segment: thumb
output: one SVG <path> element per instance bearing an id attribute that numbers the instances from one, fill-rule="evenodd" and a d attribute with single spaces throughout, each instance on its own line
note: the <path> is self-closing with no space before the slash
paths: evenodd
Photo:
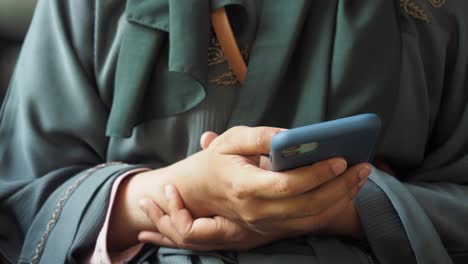
<path id="1" fill-rule="evenodd" d="M 218 152 L 226 154 L 241 155 L 247 156 L 263 154 L 268 154 L 270 151 L 270 145 L 273 136 L 286 129 L 271 127 L 254 127 L 238 126 L 230 129 L 213 140 L 212 144 Z"/>
<path id="2" fill-rule="evenodd" d="M 199 243 L 203 244 L 210 243 L 232 243 L 233 237 L 237 237 L 244 233 L 242 226 L 226 218 L 220 216 L 216 216 L 212 218 L 200 218 L 196 219 L 193 223 L 192 228 L 187 239 L 192 243 Z"/>

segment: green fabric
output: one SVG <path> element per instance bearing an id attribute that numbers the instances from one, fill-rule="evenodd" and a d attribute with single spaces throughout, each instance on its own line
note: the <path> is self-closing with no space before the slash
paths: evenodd
<path id="1" fill-rule="evenodd" d="M 73 262 L 91 249 L 107 208 L 108 194 L 114 179 L 129 169 L 144 166 L 155 168 L 169 165 L 199 151 L 199 136 L 208 129 L 220 133 L 235 125 L 267 125 L 289 128 L 367 112 L 377 113 L 382 118 L 383 128 L 376 155 L 388 161 L 396 171 L 395 178 L 376 168 L 356 200 L 367 237 L 366 242 L 380 263 L 468 263 L 468 186 L 468 69 L 468 1 L 447 0 L 438 8 L 426 0 L 415 0 L 405 7 L 406 2 L 365 0 L 345 1 L 332 0 L 308 1 L 240 1 L 178 0 L 76 1 L 40 0 L 0 114 L 0 255 L 2 261 L 9 263 L 30 261 L 57 205 L 57 197 L 68 196 L 39 257 L 42 263 Z M 276 260 L 313 263 L 368 263 L 367 245 L 332 237 L 319 238 L 310 235 L 296 239 L 280 241 L 269 246 L 245 252 L 195 252 L 147 246 L 135 260 L 138 264 L 146 260 L 156 263 L 221 263 L 271 263 Z M 249 67 L 245 85 L 216 81 L 230 74 L 226 62 L 221 60 L 210 66 L 208 53 L 212 48 L 208 18 L 211 9 L 226 5 L 241 46 L 249 51 Z M 132 166 L 116 165 L 95 171 L 92 177 L 80 178 L 87 169 L 110 161 L 121 161 Z M 75 191 L 67 193 L 69 183 L 79 180 Z M 374 215 L 380 216 L 378 222 L 371 221 Z M 392 248 L 392 256 L 384 251 Z"/>
<path id="2" fill-rule="evenodd" d="M 184 112 L 200 103 L 205 97 L 203 86 L 207 84 L 208 72 L 207 62 L 208 56 L 210 17 L 211 9 L 227 5 L 249 6 L 245 1 L 210 1 L 203 0 L 183 2 L 179 1 L 139 1 L 131 0 L 127 2 L 126 17 L 130 23 L 126 24 L 123 34 L 117 65 L 115 93 L 107 129 L 107 135 L 129 137 L 134 126 L 148 119 L 167 116 Z M 167 42 L 168 48 L 162 50 L 161 46 Z M 149 86 L 158 88 L 156 89 L 145 89 Z M 155 67 L 155 60 L 159 57 L 158 63 Z M 158 70 L 151 73 L 154 68 Z"/>

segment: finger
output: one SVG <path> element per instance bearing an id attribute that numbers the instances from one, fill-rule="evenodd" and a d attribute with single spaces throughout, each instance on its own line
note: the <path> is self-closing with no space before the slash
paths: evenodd
<path id="1" fill-rule="evenodd" d="M 239 250 L 248 249 L 261 244 L 257 243 L 249 246 L 249 241 L 243 241 L 239 243 L 236 242 L 232 243 L 227 242 L 225 243 L 199 244 L 177 244 L 161 234 L 156 232 L 148 231 L 141 231 L 138 236 L 138 240 L 143 243 L 148 243 L 156 245 L 165 247 L 178 248 L 197 251 L 203 251 L 226 250 Z"/>
<path id="2" fill-rule="evenodd" d="M 238 198 L 252 197 L 252 196 L 263 199 L 278 199 L 300 195 L 316 188 L 326 183 L 342 174 L 347 169 L 347 164 L 345 160 L 341 158 L 333 158 L 328 160 L 318 162 L 312 165 L 306 166 L 291 170 L 282 172 L 275 172 L 264 170 L 254 166 L 246 166 L 242 168 L 244 175 L 252 175 L 252 177 L 233 178 L 237 180 L 234 183 L 235 193 Z M 231 176 L 235 177 L 236 175 Z"/>
<path id="3" fill-rule="evenodd" d="M 171 215 L 165 215 L 163 211 L 151 200 L 142 200 L 141 203 L 144 207 L 145 212 L 156 226 L 159 232 L 141 232 L 139 235 L 139 240 L 146 243 L 151 243 L 163 246 L 174 247 L 181 247 L 193 249 L 204 250 L 215 249 L 221 246 L 225 247 L 232 242 L 233 237 L 243 232 L 242 227 L 236 223 L 222 217 L 206 218 L 200 218 L 194 221 L 189 211 L 183 208 L 183 202 L 176 188 L 170 185 L 166 186 L 170 210 L 172 211 Z"/>
<path id="4" fill-rule="evenodd" d="M 141 201 L 140 200 L 140 204 L 143 208 L 145 213 L 152 222 L 156 227 L 159 233 L 163 236 L 175 242 L 180 241 L 181 237 L 180 233 L 176 229 L 173 224 L 170 216 L 165 214 L 159 206 L 152 200 L 145 199 Z"/>
<path id="5" fill-rule="evenodd" d="M 224 243 L 228 240 L 232 239 L 232 235 L 242 232 L 240 225 L 227 219 L 222 217 L 206 218 L 199 218 L 194 221 L 192 216 L 189 211 L 185 208 L 179 192 L 174 186 L 170 185 L 165 187 L 168 200 L 171 224 L 168 223 L 161 227 L 160 233 L 177 243 L 188 244 L 201 244 Z M 174 230 L 167 230 L 171 225 Z"/>
<path id="6" fill-rule="evenodd" d="M 192 229 L 190 234 L 187 238 L 187 242 L 194 244 L 221 244 L 232 243 L 245 231 L 242 226 L 224 217 L 217 216 L 212 218 L 198 218 L 193 222 Z"/>
<path id="7" fill-rule="evenodd" d="M 138 234 L 138 240 L 143 243 L 149 243 L 161 246 L 168 247 L 177 248 L 177 244 L 165 236 L 157 232 L 149 231 L 143 231 Z"/>
<path id="8" fill-rule="evenodd" d="M 173 224 L 170 216 L 164 214 L 161 208 L 152 200 L 145 199 L 140 201 L 140 205 L 144 210 L 145 213 L 155 226 L 159 232 L 155 232 L 143 233 L 142 239 L 148 239 L 152 240 L 152 243 L 165 246 L 174 247 L 178 244 L 174 241 L 181 241 L 181 236 Z"/>
<path id="9" fill-rule="evenodd" d="M 212 218 L 199 218 L 195 220 L 187 209 L 184 208 L 174 213 L 171 217 L 172 224 L 180 237 L 177 238 L 170 234 L 166 234 L 178 242 L 194 244 L 201 244 L 224 243 L 232 239 L 232 236 L 241 232 L 242 227 L 238 224 L 225 218 L 219 216 Z M 165 234 L 165 229 L 160 231 Z"/>
<path id="10" fill-rule="evenodd" d="M 270 127 L 254 127 L 238 126 L 230 129 L 216 138 L 212 143 L 219 153 L 249 156 L 251 155 L 266 154 L 270 153 L 270 145 L 272 137 L 285 129 Z"/>
<path id="11" fill-rule="evenodd" d="M 200 139 L 200 145 L 203 150 L 209 147 L 209 146 L 213 140 L 217 137 L 218 137 L 218 134 L 215 133 L 210 131 L 206 131 L 208 132 L 203 133 Z"/>
<path id="12" fill-rule="evenodd" d="M 161 246 L 177 248 L 181 248 L 200 251 L 236 249 L 245 248 L 250 241 L 245 241 L 244 237 L 239 237 L 238 234 L 240 233 L 234 234 L 233 232 L 233 236 L 219 236 L 214 232 L 210 231 L 208 232 L 213 233 L 208 237 L 200 238 L 199 240 L 187 241 L 180 241 L 177 243 L 172 240 L 163 234 L 157 232 L 149 231 L 143 231 L 138 234 L 138 241 L 145 243 L 150 243 Z M 214 226 L 209 225 L 207 230 L 212 229 Z"/>
<path id="13" fill-rule="evenodd" d="M 274 226 L 270 227 L 280 232 L 291 235 L 291 237 L 308 233 L 315 233 L 324 229 L 329 223 L 343 212 L 348 205 L 354 201 L 350 201 L 347 197 L 343 197 L 339 200 L 329 208 L 318 215 L 306 217 L 302 217 L 279 222 Z"/>
<path id="14" fill-rule="evenodd" d="M 180 195 L 176 188 L 172 185 L 166 185 L 164 191 L 165 189 L 165 196 L 168 203 L 168 207 L 169 215 L 174 215 L 180 210 L 184 209 L 184 204 Z"/>
<path id="15" fill-rule="evenodd" d="M 311 191 L 298 196 L 283 199 L 265 203 L 258 205 L 258 213 L 265 219 L 270 218 L 276 220 L 280 219 L 313 216 L 320 215 L 342 199 L 353 200 L 358 191 L 362 186 L 370 173 L 371 169 L 370 165 L 366 164 L 360 164 L 349 169 L 342 175 Z"/>
<path id="16" fill-rule="evenodd" d="M 264 154 L 260 155 L 256 155 L 246 156 L 246 157 L 250 162 L 248 163 L 255 165 L 255 166 L 264 170 L 269 170 L 269 156 Z"/>
<path id="17" fill-rule="evenodd" d="M 260 158 L 259 163 L 259 167 L 264 170 L 269 170 L 270 168 L 270 161 L 269 156 L 267 156 L 261 155 Z"/>
<path id="18" fill-rule="evenodd" d="M 225 218 L 199 218 L 194 221 L 192 216 L 188 210 L 184 208 L 183 202 L 179 192 L 174 186 L 168 184 L 165 188 L 170 213 L 168 218 L 162 217 L 158 224 L 159 232 L 164 236 L 173 241 L 178 245 L 199 244 L 208 244 L 224 242 L 225 237 L 229 237 L 226 233 L 235 233 L 232 229 L 236 226 L 231 222 L 225 221 Z M 232 225 L 228 225 L 229 222 Z"/>
<path id="19" fill-rule="evenodd" d="M 166 196 L 168 203 L 169 210 L 170 214 L 171 225 L 174 226 L 175 230 L 179 235 L 179 239 L 175 239 L 177 240 L 181 239 L 185 240 L 191 236 L 194 222 L 193 218 L 190 212 L 186 209 L 181 196 L 177 189 L 171 185 L 167 185 L 165 188 Z"/>
<path id="20" fill-rule="evenodd" d="M 162 210 L 153 200 L 149 199 L 143 199 L 139 201 L 139 205 L 140 207 L 151 222 L 156 226 L 161 217 L 163 217 L 165 214 Z"/>

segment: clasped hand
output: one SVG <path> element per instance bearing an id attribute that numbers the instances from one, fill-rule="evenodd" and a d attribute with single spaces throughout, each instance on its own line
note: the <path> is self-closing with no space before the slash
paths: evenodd
<path id="1" fill-rule="evenodd" d="M 140 207 L 158 231 L 151 230 L 139 232 L 138 239 L 142 242 L 164 246 L 200 250 L 246 250 L 266 244 L 279 239 L 312 233 L 359 236 L 360 226 L 354 205 L 354 198 L 367 179 L 371 169 L 370 164 L 361 164 L 348 168 L 345 159 L 335 158 L 284 172 L 273 172 L 268 170 L 269 160 L 261 154 L 269 153 L 271 138 L 282 129 L 267 127 L 235 127 L 218 136 L 210 131 L 201 137 L 201 145 L 203 150 L 164 169 L 164 173 L 171 179 L 165 187 L 166 203 L 156 203 L 150 197 L 140 200 Z M 151 176 L 151 171 L 144 174 Z"/>

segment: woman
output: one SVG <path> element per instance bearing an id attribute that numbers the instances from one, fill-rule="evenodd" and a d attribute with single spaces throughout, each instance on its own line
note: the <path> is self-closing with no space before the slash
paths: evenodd
<path id="1" fill-rule="evenodd" d="M 53 263 L 91 261 L 122 261 L 130 258 L 137 263 L 284 263 L 465 263 L 468 259 L 467 198 L 468 118 L 467 97 L 468 34 L 467 3 L 461 0 L 339 1 L 214 1 L 202 0 L 180 1 L 133 0 L 121 1 L 74 1 L 40 0 L 6 98 L 0 113 L 1 225 L 0 254 L 4 262 Z M 364 112 L 376 112 L 383 121 L 383 129 L 376 156 L 390 166 L 369 167 L 367 163 L 348 168 L 344 160 L 337 158 L 283 173 L 268 173 L 260 154 L 267 153 L 269 139 L 282 128 L 296 127 Z M 240 46 L 249 61 L 245 85 L 240 86 L 231 72 L 210 29 L 210 12 L 226 5 Z"/>

